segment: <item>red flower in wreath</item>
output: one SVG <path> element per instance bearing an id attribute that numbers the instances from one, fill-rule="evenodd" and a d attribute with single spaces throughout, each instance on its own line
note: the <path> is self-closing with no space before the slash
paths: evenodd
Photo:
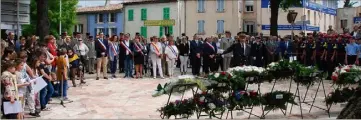
<path id="1" fill-rule="evenodd" d="M 228 79 L 231 79 L 233 77 L 230 75 L 228 75 Z"/>
<path id="2" fill-rule="evenodd" d="M 184 104 L 188 102 L 188 101 L 189 100 L 185 99 L 181 102 Z"/>
<path id="3" fill-rule="evenodd" d="M 199 100 L 199 104 L 202 105 L 205 103 L 200 101 Z"/>
<path id="4" fill-rule="evenodd" d="M 202 95 L 206 95 L 207 93 L 208 92 L 204 91 L 203 90 Z"/>
<path id="5" fill-rule="evenodd" d="M 245 91 L 240 91 L 241 96 L 242 95 L 246 93 Z"/>
<path id="6" fill-rule="evenodd" d="M 346 72 L 350 72 L 350 69 L 345 69 Z"/>
<path id="7" fill-rule="evenodd" d="M 255 91 L 251 91 L 250 94 L 251 97 L 254 97 L 258 95 L 259 94 Z"/>
<path id="8" fill-rule="evenodd" d="M 331 76 L 331 79 L 334 81 L 332 82 L 336 82 L 338 78 L 337 76 Z"/>
<path id="9" fill-rule="evenodd" d="M 222 76 L 226 75 L 226 72 L 222 71 L 224 72 L 221 72 L 221 75 L 224 75 Z"/>
<path id="10" fill-rule="evenodd" d="M 351 68 L 354 66 L 352 65 L 347 66 L 350 68 Z"/>

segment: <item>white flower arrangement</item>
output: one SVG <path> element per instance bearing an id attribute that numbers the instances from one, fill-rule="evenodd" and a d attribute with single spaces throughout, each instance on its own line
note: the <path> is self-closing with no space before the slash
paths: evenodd
<path id="1" fill-rule="evenodd" d="M 361 67 L 354 65 L 347 65 L 343 66 L 340 66 L 335 68 L 334 72 L 332 74 L 332 79 L 334 79 L 334 80 L 338 78 L 338 76 L 344 73 L 346 73 L 350 71 L 350 69 L 359 70 L 361 71 Z"/>
<path id="2" fill-rule="evenodd" d="M 226 72 L 231 73 L 235 71 L 239 71 L 250 72 L 256 72 L 260 74 L 264 72 L 265 70 L 265 69 L 261 67 L 251 66 L 241 66 L 243 67 L 238 66 L 236 67 L 231 68 Z"/>

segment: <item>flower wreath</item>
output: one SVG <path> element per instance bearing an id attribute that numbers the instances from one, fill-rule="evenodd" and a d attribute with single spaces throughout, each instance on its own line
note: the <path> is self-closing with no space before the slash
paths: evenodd
<path id="1" fill-rule="evenodd" d="M 359 82 L 361 79 L 361 67 L 353 65 L 347 65 L 343 66 L 340 66 L 336 67 L 334 72 L 332 74 L 331 78 L 335 84 L 342 85 L 346 85 L 360 83 L 361 85 L 361 82 Z"/>
<path id="2" fill-rule="evenodd" d="M 264 82 L 262 80 L 264 79 L 262 79 L 265 74 L 266 73 L 264 68 L 260 67 L 252 66 L 239 66 L 231 68 L 227 71 L 230 73 L 235 76 L 240 76 L 244 78 L 247 82 L 251 84 L 254 83 L 260 83 Z"/>
<path id="3" fill-rule="evenodd" d="M 315 77 L 321 74 L 319 73 L 317 67 L 308 66 L 308 67 L 300 65 L 300 67 L 299 65 L 296 71 L 296 76 L 294 80 L 296 83 L 300 83 L 302 85 L 313 85 L 316 80 Z"/>
<path id="4" fill-rule="evenodd" d="M 273 92 L 267 93 L 262 96 L 263 100 L 262 101 L 262 105 L 266 105 L 265 106 L 264 110 L 273 110 L 278 108 L 281 109 L 286 110 L 287 106 L 286 107 L 286 103 L 289 103 L 297 105 L 297 104 L 294 100 L 294 95 L 292 93 L 283 91 L 275 91 Z"/>
<path id="5" fill-rule="evenodd" d="M 204 112 L 208 114 L 215 115 L 214 113 L 220 112 L 224 112 L 225 110 L 225 106 L 227 103 L 226 99 L 222 94 L 216 93 L 203 92 L 200 94 L 196 94 L 194 95 L 194 99 L 197 105 L 199 110 Z"/>
<path id="6" fill-rule="evenodd" d="M 173 102 L 171 102 L 163 107 L 159 108 L 161 109 L 156 110 L 162 114 L 160 115 L 163 115 L 167 117 L 168 118 L 172 117 L 170 116 L 175 116 L 179 115 L 183 117 L 187 118 L 192 115 L 193 115 L 196 109 L 196 104 L 193 99 L 189 98 L 191 99 L 185 99 L 181 101 L 179 100 L 177 100 Z"/>
<path id="7" fill-rule="evenodd" d="M 228 108 L 231 109 L 241 109 L 245 107 L 257 106 L 261 105 L 262 98 L 260 94 L 257 92 L 253 90 L 249 91 L 245 91 L 241 90 L 243 91 L 237 91 L 232 93 L 232 94 L 229 98 L 229 104 Z"/>
<path id="8" fill-rule="evenodd" d="M 293 76 L 296 69 L 299 64 L 296 62 L 291 62 L 284 60 L 282 60 L 278 62 L 273 62 L 268 65 L 267 67 L 267 71 L 272 75 L 273 75 L 274 80 L 275 79 L 286 78 Z"/>
<path id="9" fill-rule="evenodd" d="M 356 89 L 354 88 L 343 88 L 342 90 L 338 89 L 337 89 L 333 92 L 330 93 L 325 99 L 326 104 L 331 105 L 329 104 L 343 103 L 348 101 L 352 96 L 356 94 L 357 88 Z"/>

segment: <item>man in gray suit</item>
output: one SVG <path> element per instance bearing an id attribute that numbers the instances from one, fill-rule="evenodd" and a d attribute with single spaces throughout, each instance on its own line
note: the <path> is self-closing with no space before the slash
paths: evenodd
<path id="1" fill-rule="evenodd" d="M 224 38 L 222 38 L 220 47 L 222 50 L 226 50 L 227 49 L 234 43 L 234 39 L 231 37 L 231 33 L 230 31 L 226 31 L 225 33 L 226 37 Z M 232 56 L 233 58 L 233 53 L 231 52 L 226 54 L 223 57 L 223 70 L 227 71 L 226 70 L 230 67 Z"/>
<path id="2" fill-rule="evenodd" d="M 87 47 L 88 45 L 89 51 L 87 55 L 88 55 L 88 63 L 87 65 L 89 74 L 94 74 L 94 71 L 93 73 L 95 66 L 94 66 L 96 63 L 96 58 L 95 43 L 93 37 L 94 36 L 89 36 L 89 38 L 87 42 L 86 43 Z"/>

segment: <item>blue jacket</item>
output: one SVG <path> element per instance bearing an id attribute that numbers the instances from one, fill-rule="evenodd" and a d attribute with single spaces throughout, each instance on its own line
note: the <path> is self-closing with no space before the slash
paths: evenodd
<path id="1" fill-rule="evenodd" d="M 203 46 L 201 42 L 201 41 L 198 40 L 198 45 L 195 40 L 192 40 L 190 43 L 190 52 L 191 56 L 196 56 L 197 53 L 201 53 L 202 51 L 202 46 Z"/>

